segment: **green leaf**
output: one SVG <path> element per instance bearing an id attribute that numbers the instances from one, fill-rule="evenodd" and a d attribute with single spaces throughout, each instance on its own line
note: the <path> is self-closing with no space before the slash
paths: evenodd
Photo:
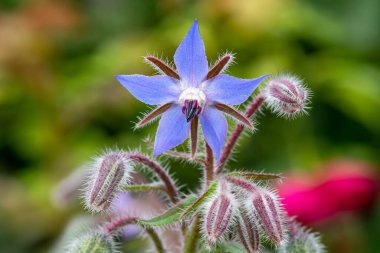
<path id="1" fill-rule="evenodd" d="M 269 173 L 251 172 L 231 172 L 227 174 L 229 175 L 228 176 L 242 177 L 248 180 L 269 180 L 280 179 L 282 178 L 280 174 Z"/>
<path id="2" fill-rule="evenodd" d="M 180 218 L 180 219 L 184 218 L 191 213 L 196 210 L 202 204 L 211 196 L 216 192 L 217 188 L 217 183 L 215 182 L 213 182 L 209 187 L 206 192 L 205 192 L 200 196 L 199 196 L 197 200 L 189 206 L 181 213 Z"/>
<path id="3" fill-rule="evenodd" d="M 145 220 L 139 220 L 138 223 L 145 226 L 162 226 L 169 225 L 176 222 L 180 220 L 181 213 L 188 207 L 194 203 L 197 199 L 196 195 L 191 195 L 181 202 L 168 210 L 164 213 L 151 219 Z"/>
<path id="4" fill-rule="evenodd" d="M 165 186 L 162 184 L 138 184 L 136 185 L 128 185 L 123 187 L 123 190 L 130 191 L 161 191 L 166 192 Z"/>

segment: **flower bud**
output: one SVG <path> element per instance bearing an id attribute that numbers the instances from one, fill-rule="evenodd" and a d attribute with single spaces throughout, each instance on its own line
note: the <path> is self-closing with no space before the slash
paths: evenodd
<path id="1" fill-rule="evenodd" d="M 128 183 L 130 175 L 129 175 L 132 168 L 128 160 L 119 152 L 110 152 L 96 159 L 94 163 L 90 168 L 88 176 L 89 180 L 85 190 L 85 203 L 88 209 L 97 212 L 107 210 L 116 194 L 120 189 L 120 188 Z"/>
<path id="2" fill-rule="evenodd" d="M 234 216 L 235 208 L 235 201 L 232 195 L 228 193 L 222 193 L 215 196 L 211 201 L 209 206 L 206 210 L 206 214 L 204 223 L 205 227 L 206 237 L 210 245 L 212 245 L 217 241 L 223 238 L 228 229 L 228 228 L 232 221 Z"/>
<path id="3" fill-rule="evenodd" d="M 113 253 L 117 252 L 115 244 L 111 236 L 104 235 L 100 233 L 96 232 L 90 232 L 90 233 L 79 236 L 79 238 L 75 239 L 69 246 L 66 251 L 66 252 L 75 253 L 87 252 L 102 253 Z"/>
<path id="4" fill-rule="evenodd" d="M 248 253 L 254 253 L 258 251 L 259 249 L 260 243 L 259 230 L 259 226 L 256 222 L 256 220 L 249 217 L 248 214 L 241 212 L 238 223 L 237 230 L 239 238 L 240 241 L 247 252 Z"/>
<path id="5" fill-rule="evenodd" d="M 319 235 L 308 230 L 295 220 L 291 219 L 288 223 L 289 234 L 288 243 L 281 245 L 278 249 L 278 253 L 286 253 L 290 252 L 299 253 L 321 253 L 325 252 L 325 248 L 320 239 Z"/>
<path id="6" fill-rule="evenodd" d="M 280 209 L 279 202 L 274 194 L 265 189 L 261 188 L 256 192 L 251 194 L 251 206 L 246 207 L 249 210 L 253 210 L 253 215 L 258 218 L 264 231 L 270 240 L 276 244 L 280 244 L 283 240 L 285 236 L 284 231 L 282 210 Z"/>
<path id="7" fill-rule="evenodd" d="M 303 84 L 301 80 L 297 77 L 292 75 L 279 75 L 270 79 L 267 83 L 267 85 L 263 93 L 265 96 L 265 100 L 268 106 L 275 112 L 282 116 L 295 116 L 306 111 L 310 92 Z"/>

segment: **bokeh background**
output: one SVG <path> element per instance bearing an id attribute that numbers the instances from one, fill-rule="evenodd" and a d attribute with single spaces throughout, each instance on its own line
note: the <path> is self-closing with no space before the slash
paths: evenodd
<path id="1" fill-rule="evenodd" d="M 239 152 L 229 166 L 302 175 L 312 181 L 315 174 L 328 174 L 325 164 L 337 159 L 361 164 L 358 170 L 364 167 L 372 171 L 371 177 L 376 179 L 380 157 L 380 2 L 376 0 L 227 0 L 194 1 L 176 0 L 83 0 L 79 1 L 47 0 L 0 0 L 0 252 L 45 252 L 52 247 L 71 217 L 83 212 L 79 200 L 67 205 L 54 199 L 54 188 L 64 178 L 106 147 L 137 148 L 143 145 L 141 139 L 154 133 L 156 124 L 139 131 L 132 131 L 133 122 L 147 107 L 132 97 L 114 78 L 114 74 L 155 73 L 142 61 L 142 56 L 153 53 L 170 59 L 194 19 L 198 17 L 209 60 L 213 60 L 226 50 L 236 52 L 236 64 L 231 67 L 229 73 L 245 78 L 284 71 L 300 74 L 313 92 L 312 105 L 308 116 L 290 120 L 279 118 L 266 109 L 256 118 L 258 130 L 254 135 L 241 141 Z M 321 232 L 330 252 L 380 252 L 380 205 L 376 197 L 365 211 L 339 215 L 311 225 Z M 178 165 L 173 170 L 181 182 L 191 188 L 198 182 L 199 171 Z"/>

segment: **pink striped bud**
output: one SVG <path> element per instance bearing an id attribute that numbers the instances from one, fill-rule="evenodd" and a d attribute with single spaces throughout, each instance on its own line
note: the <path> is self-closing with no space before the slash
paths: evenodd
<path id="1" fill-rule="evenodd" d="M 204 223 L 205 227 L 206 238 L 210 245 L 213 245 L 217 241 L 221 239 L 225 236 L 229 226 L 232 222 L 234 216 L 235 210 L 235 201 L 232 195 L 228 193 L 223 193 L 215 196 L 211 201 L 209 206 L 206 211 L 205 219 Z"/>
<path id="2" fill-rule="evenodd" d="M 260 191 L 251 194 L 251 205 L 246 208 L 251 211 L 253 206 L 253 213 L 259 220 L 264 231 L 268 237 L 273 242 L 278 245 L 283 241 L 284 237 L 284 231 L 282 210 L 280 209 L 279 202 L 274 194 L 265 189 L 261 188 L 260 187 Z"/>
<path id="3" fill-rule="evenodd" d="M 296 116 L 302 113 L 307 109 L 307 105 L 309 101 L 309 96 L 310 92 L 303 84 L 301 80 L 297 77 L 292 75 L 279 75 L 274 77 L 269 80 L 265 89 L 263 93 L 265 96 L 265 100 L 268 106 L 275 112 L 282 116 Z"/>
<path id="4" fill-rule="evenodd" d="M 132 168 L 128 160 L 119 152 L 109 152 L 97 158 L 89 169 L 88 182 L 86 186 L 84 194 L 86 207 L 90 210 L 97 212 L 107 210 L 115 196 L 122 186 L 126 185 L 128 182 Z"/>
<path id="5" fill-rule="evenodd" d="M 256 221 L 248 216 L 248 214 L 241 212 L 238 223 L 237 230 L 239 238 L 240 241 L 247 252 L 248 253 L 253 253 L 258 252 L 260 244 L 259 230 L 259 226 Z"/>

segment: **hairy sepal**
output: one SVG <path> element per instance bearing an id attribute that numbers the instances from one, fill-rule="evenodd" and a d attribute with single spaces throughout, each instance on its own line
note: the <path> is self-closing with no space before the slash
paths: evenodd
<path id="1" fill-rule="evenodd" d="M 251 172 L 241 172 L 238 171 L 234 172 L 230 172 L 226 175 L 234 177 L 240 177 L 249 180 L 277 180 L 282 178 L 283 177 L 279 174 L 271 173 Z"/>
<path id="2" fill-rule="evenodd" d="M 270 241 L 277 245 L 283 244 L 286 240 L 287 234 L 286 235 L 285 217 L 279 201 L 276 194 L 264 188 L 259 188 L 259 191 L 252 193 L 248 200 L 246 204 L 246 208 L 249 213 L 253 216 L 251 217 L 259 220 L 261 227 Z"/>

